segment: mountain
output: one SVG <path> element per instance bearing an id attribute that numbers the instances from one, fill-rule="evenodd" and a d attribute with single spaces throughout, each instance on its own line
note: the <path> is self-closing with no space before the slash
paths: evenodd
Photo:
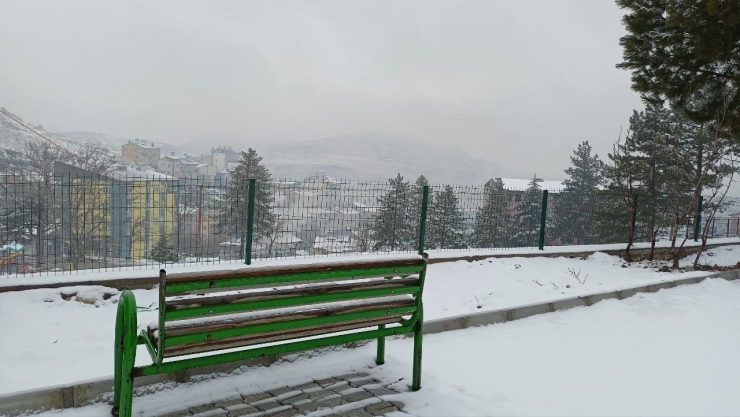
<path id="1" fill-rule="evenodd" d="M 68 140 L 73 140 L 82 143 L 94 143 L 106 148 L 113 150 L 119 153 L 121 152 L 121 146 L 129 141 L 127 139 L 121 138 L 99 133 L 81 131 L 76 132 L 65 132 L 57 133 L 56 135 L 66 138 Z"/>
<path id="2" fill-rule="evenodd" d="M 482 184 L 493 176 L 502 176 L 495 164 L 478 158 L 473 158 L 457 147 L 430 143 L 416 143 L 377 134 L 354 134 L 293 143 L 271 145 L 257 151 L 264 157 L 264 162 L 275 178 L 301 178 L 321 172 L 331 177 L 372 181 L 385 181 L 399 173 L 412 182 L 423 173 L 432 183 Z"/>
<path id="3" fill-rule="evenodd" d="M 319 173 L 337 178 L 367 181 L 385 181 L 399 173 L 412 182 L 422 173 L 433 183 L 483 184 L 492 177 L 505 175 L 495 164 L 478 158 L 474 158 L 455 146 L 430 143 L 410 142 L 406 140 L 373 133 L 338 136 L 300 142 L 263 145 L 251 142 L 249 146 L 255 147 L 272 173 L 274 178 L 294 178 L 299 179 Z M 72 149 L 84 143 L 96 143 L 119 153 L 128 139 L 105 134 L 82 131 L 56 133 L 48 132 L 41 127 L 24 122 L 45 136 L 59 144 Z M 7 154 L 4 150 L 21 150 L 26 140 L 43 140 L 16 122 L 0 113 L 0 153 Z M 214 141 L 194 141 L 181 147 L 154 141 L 155 145 L 161 147 L 161 155 L 178 154 L 208 152 L 210 149 L 203 149 L 203 144 L 219 145 Z M 236 145 L 243 149 L 249 147 Z"/>
<path id="4" fill-rule="evenodd" d="M 74 132 L 56 133 L 47 131 L 40 125 L 35 125 L 24 120 L 6 109 L 2 110 L 9 114 L 14 118 L 19 120 L 32 128 L 40 134 L 58 144 L 71 150 L 80 146 L 86 143 L 95 143 L 118 153 L 121 151 L 121 145 L 128 140 L 103 134 L 88 132 Z M 0 148 L 16 151 L 21 151 L 26 141 L 45 141 L 42 138 L 5 115 L 0 112 Z"/>

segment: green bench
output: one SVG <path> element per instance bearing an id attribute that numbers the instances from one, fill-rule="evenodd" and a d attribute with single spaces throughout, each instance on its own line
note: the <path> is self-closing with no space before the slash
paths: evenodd
<path id="1" fill-rule="evenodd" d="M 279 267 L 251 267 L 240 270 L 174 274 L 167 276 L 165 269 L 160 271 L 158 323 L 154 323 L 137 335 L 137 309 L 134 294 L 124 290 L 119 299 L 115 336 L 114 400 L 112 414 L 124 417 L 132 416 L 133 378 L 212 365 L 369 339 L 378 339 L 376 364 L 384 364 L 385 336 L 414 333 L 413 374 L 411 389 L 420 389 L 423 315 L 422 296 L 427 259 L 427 254 L 398 258 L 348 262 L 331 262 Z M 134 367 L 136 351 L 139 344 L 146 346 L 153 363 L 147 366 Z"/>

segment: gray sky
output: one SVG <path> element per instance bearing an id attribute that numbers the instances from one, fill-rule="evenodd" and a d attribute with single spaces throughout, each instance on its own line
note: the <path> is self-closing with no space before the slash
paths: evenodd
<path id="1" fill-rule="evenodd" d="M 638 95 L 629 89 L 629 74 L 614 68 L 621 59 L 622 13 L 611 0 L 437 1 L 186 2 L 2 1 L 0 12 L 0 105 L 51 131 L 87 131 L 180 144 L 196 141 L 229 144 L 243 148 L 266 141 L 288 142 L 369 131 L 381 132 L 406 140 L 422 140 L 455 144 L 474 156 L 492 160 L 508 171 L 501 175 L 529 175 L 535 171 L 546 178 L 561 179 L 570 154 L 580 141 L 589 140 L 604 158 L 634 108 L 642 108 Z"/>

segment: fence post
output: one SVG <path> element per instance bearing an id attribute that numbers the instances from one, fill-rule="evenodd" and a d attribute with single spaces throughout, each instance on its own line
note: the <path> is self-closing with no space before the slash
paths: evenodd
<path id="1" fill-rule="evenodd" d="M 247 225 L 246 248 L 245 263 L 249 266 L 251 263 L 252 249 L 253 233 L 254 217 L 255 201 L 255 197 L 256 179 L 252 177 L 249 181 L 249 191 L 248 210 Z"/>
<path id="2" fill-rule="evenodd" d="M 46 235 L 42 231 L 43 202 L 41 194 L 41 183 L 39 180 L 38 185 L 38 198 L 39 204 L 38 208 L 37 237 L 38 238 L 37 245 L 37 250 L 36 259 L 37 257 L 36 267 L 39 272 L 42 263 L 42 259 L 43 247 L 42 236 Z"/>
<path id="3" fill-rule="evenodd" d="M 203 215 L 202 217 L 204 203 L 203 196 L 203 184 L 198 184 L 198 205 L 196 239 L 196 260 L 199 261 L 202 256 L 202 235 Z"/>
<path id="4" fill-rule="evenodd" d="M 426 221 L 428 204 L 429 186 L 425 185 L 422 192 L 422 203 L 420 220 L 419 239 L 419 243 L 418 252 L 421 256 L 424 252 L 425 239 L 426 225 Z"/>
<path id="5" fill-rule="evenodd" d="M 545 236 L 546 222 L 547 212 L 548 190 L 543 190 L 542 204 L 541 217 L 540 227 L 539 242 L 539 250 L 543 250 L 545 242 Z"/>
<path id="6" fill-rule="evenodd" d="M 700 234 L 701 228 L 701 216 L 703 201 L 703 196 L 699 196 L 699 198 L 696 215 L 695 217 L 694 238 L 694 242 L 698 242 L 698 238 Z"/>

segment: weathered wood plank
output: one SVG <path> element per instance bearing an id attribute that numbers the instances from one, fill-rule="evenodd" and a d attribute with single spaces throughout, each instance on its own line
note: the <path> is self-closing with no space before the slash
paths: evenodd
<path id="1" fill-rule="evenodd" d="M 279 289 L 275 290 L 236 294 L 220 295 L 183 299 L 171 299 L 166 301 L 166 311 L 171 311 L 190 308 L 242 303 L 311 295 L 329 294 L 366 289 L 388 289 L 419 285 L 419 278 L 406 278 L 404 279 L 382 280 L 353 283 L 340 283 L 320 284 L 299 288 Z"/>
<path id="2" fill-rule="evenodd" d="M 229 270 L 202 272 L 182 273 L 167 274 L 167 283 L 182 283 L 233 278 L 266 277 L 285 274 L 326 272 L 332 271 L 354 269 L 360 269 L 405 266 L 422 265 L 423 263 L 420 256 L 411 256 L 408 258 L 385 260 L 381 259 L 368 261 L 348 262 L 337 262 L 317 263 L 301 265 L 274 266 L 245 268 L 236 270 Z"/>
<path id="3" fill-rule="evenodd" d="M 399 323 L 402 315 L 390 315 L 380 318 L 364 319 L 348 322 L 336 323 L 304 328 L 262 333 L 208 341 L 166 347 L 164 354 L 166 358 L 210 351 L 234 348 L 306 337 L 316 336 L 386 324 Z"/>
<path id="4" fill-rule="evenodd" d="M 219 319 L 204 322 L 202 319 L 187 321 L 166 322 L 165 327 L 165 337 L 179 336 L 188 334 L 201 333 L 252 326 L 260 324 L 285 322 L 316 317 L 321 317 L 358 312 L 382 310 L 392 308 L 415 306 L 413 296 L 403 299 L 383 301 L 369 300 L 365 303 L 314 308 L 307 306 L 305 310 L 298 311 L 290 310 L 288 312 L 271 310 L 261 313 L 251 314 L 246 318 L 223 316 Z"/>

